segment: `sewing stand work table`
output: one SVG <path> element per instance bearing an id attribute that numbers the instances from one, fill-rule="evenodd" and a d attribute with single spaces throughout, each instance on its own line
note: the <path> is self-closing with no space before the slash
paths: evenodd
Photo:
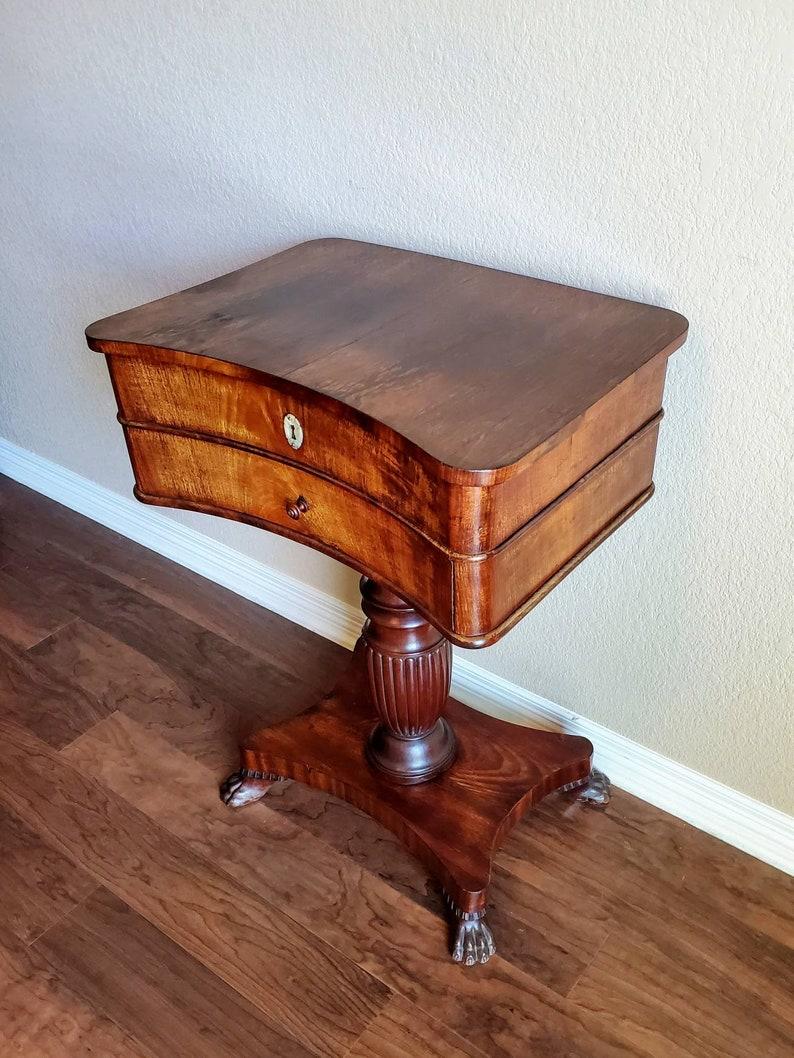
<path id="1" fill-rule="evenodd" d="M 528 809 L 554 790 L 578 788 L 593 803 L 608 800 L 608 780 L 591 769 L 592 745 L 584 738 L 521 727 L 490 718 L 449 698 L 452 644 L 479 648 L 494 643 L 650 497 L 667 359 L 686 339 L 687 321 L 669 310 L 437 257 L 347 240 L 328 239 L 305 243 L 220 278 L 95 323 L 86 331 L 90 347 L 106 354 L 141 501 L 239 519 L 318 549 L 360 571 L 365 624 L 347 671 L 335 689 L 303 715 L 257 730 L 243 743 L 241 768 L 222 785 L 223 800 L 236 808 L 261 798 L 275 781 L 291 778 L 347 799 L 394 831 L 442 884 L 453 916 L 452 957 L 467 964 L 486 961 L 496 949 L 484 916 L 492 858 L 500 840 Z"/>

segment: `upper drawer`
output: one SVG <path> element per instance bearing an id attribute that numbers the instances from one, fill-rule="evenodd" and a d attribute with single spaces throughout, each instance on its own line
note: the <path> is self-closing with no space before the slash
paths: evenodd
<path id="1" fill-rule="evenodd" d="M 370 422 L 354 410 L 275 378 L 267 382 L 231 376 L 220 363 L 218 371 L 171 362 L 149 354 L 142 356 L 111 356 L 107 358 L 120 410 L 120 420 L 127 425 L 157 425 L 197 435 L 223 438 L 323 472 L 385 505 L 446 547 L 454 546 L 456 535 L 450 510 L 452 492 L 460 488 L 429 474 L 420 457 L 412 457 L 392 432 Z M 297 448 L 290 445 L 285 428 L 285 415 L 295 416 L 301 426 L 302 442 Z"/>

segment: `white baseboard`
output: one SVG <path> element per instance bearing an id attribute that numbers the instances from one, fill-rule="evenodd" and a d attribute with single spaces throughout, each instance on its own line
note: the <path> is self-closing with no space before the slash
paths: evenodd
<path id="1" fill-rule="evenodd" d="M 453 669 L 453 694 L 467 704 L 515 723 L 571 732 L 587 737 L 595 746 L 595 762 L 617 786 L 789 874 L 794 874 L 794 818 L 697 772 L 596 723 L 575 714 L 482 668 L 468 658 L 456 653 Z M 360 611 L 296 579 L 279 572 L 152 509 L 109 490 L 57 464 L 0 438 L 0 472 L 215 582 L 344 646 L 352 647 L 361 627 Z"/>

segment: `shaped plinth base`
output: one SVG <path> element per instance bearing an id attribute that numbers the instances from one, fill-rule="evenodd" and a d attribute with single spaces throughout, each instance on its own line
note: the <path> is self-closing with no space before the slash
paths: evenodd
<path id="1" fill-rule="evenodd" d="M 235 807 L 261 798 L 276 776 L 293 779 L 333 794 L 357 806 L 394 832 L 442 885 L 454 914 L 453 958 L 467 965 L 488 960 L 495 950 L 492 933 L 483 920 L 492 859 L 499 842 L 527 810 L 553 791 L 582 783 L 590 776 L 591 743 L 584 738 L 531 729 L 497 720 L 449 699 L 445 714 L 457 738 L 458 754 L 450 768 L 436 779 L 417 785 L 400 785 L 389 780 L 367 762 L 366 746 L 377 722 L 370 700 L 366 670 L 359 644 L 350 667 L 334 691 L 302 715 L 257 731 L 242 748 L 242 773 L 235 773 L 222 787 L 224 800 Z"/>

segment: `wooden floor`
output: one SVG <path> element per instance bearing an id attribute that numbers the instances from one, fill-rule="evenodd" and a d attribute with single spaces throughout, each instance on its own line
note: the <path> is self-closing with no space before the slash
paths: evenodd
<path id="1" fill-rule="evenodd" d="M 344 651 L 5 479 L 0 479 L 0 1055 L 30 1058 L 301 1058 L 312 1055 L 364 1058 L 451 1058 L 483 1056 L 762 1058 L 794 1055 L 794 881 L 621 792 L 606 812 L 583 808 L 562 796 L 551 799 L 512 833 L 498 858 L 489 914 L 501 953 L 485 967 L 464 969 L 450 962 L 439 893 L 385 830 L 342 802 L 287 783 L 261 803 L 234 814 L 219 803 L 216 784 L 235 764 L 239 725 L 292 714 L 328 687 L 347 659 Z"/>

